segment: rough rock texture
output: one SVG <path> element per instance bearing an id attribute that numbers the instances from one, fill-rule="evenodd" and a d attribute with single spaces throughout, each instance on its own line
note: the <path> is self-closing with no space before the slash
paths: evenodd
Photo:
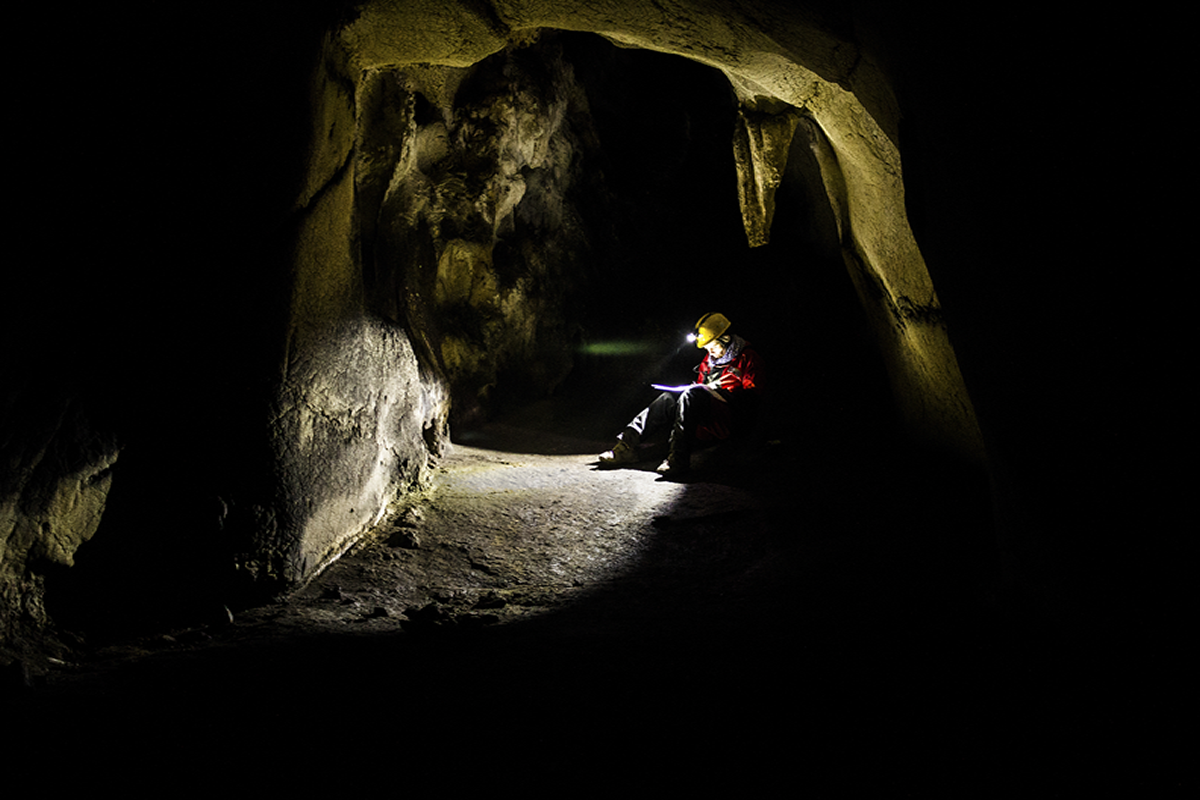
<path id="1" fill-rule="evenodd" d="M 271 528 L 256 531 L 253 544 L 239 561 L 256 578 L 291 585 L 325 565 L 381 516 L 400 488 L 420 484 L 427 476 L 427 460 L 438 452 L 447 435 L 448 398 L 439 379 L 421 369 L 410 342 L 401 331 L 366 317 L 354 211 L 353 171 L 348 166 L 333 173 L 302 209 L 287 346 L 270 432 L 278 478 L 277 494 L 264 502 Z M 352 106 L 340 83 L 327 82 L 323 94 L 328 115 L 352 114 Z M 347 137 L 331 136 L 331 147 L 351 147 L 353 126 L 347 124 Z"/>
<path id="2" fill-rule="evenodd" d="M 978 432 L 933 288 L 904 213 L 903 184 L 891 108 L 877 96 L 874 116 L 853 93 L 811 70 L 814 63 L 845 83 L 852 73 L 833 37 L 788 44 L 819 48 L 829 59 L 775 45 L 763 20 L 731 20 L 722 9 L 701 2 L 664 8 L 573 9 L 567 26 L 556 3 L 530 6 L 500 2 L 492 15 L 470 3 L 432 7 L 373 3 L 329 39 L 314 79 L 314 122 L 307 175 L 297 206 L 299 227 L 285 364 L 272 434 L 281 489 L 272 502 L 273 531 L 255 531 L 255 553 L 242 560 L 251 572 L 290 584 L 302 581 L 362 533 L 385 511 L 394 486 L 421 482 L 426 447 L 436 454 L 447 412 L 464 421 L 483 415 L 496 388 L 547 391 L 567 374 L 584 281 L 574 277 L 590 248 L 571 197 L 594 134 L 585 99 L 559 47 L 535 42 L 540 28 L 591 29 L 620 44 L 676 54 L 717 67 L 728 76 L 742 106 L 732 147 L 747 234 L 753 246 L 767 242 L 795 128 L 806 115 L 809 146 L 820 151 L 821 177 L 838 217 L 841 249 L 878 336 L 900 405 L 913 429 L 977 459 L 982 455 Z M 416 416 L 412 428 L 436 432 L 432 440 L 377 437 L 392 402 Z M 410 357 L 376 344 L 372 325 L 354 322 L 373 309 L 400 327 L 393 341 L 413 347 Z M 390 396 L 371 376 L 399 361 L 404 390 Z M 873 86 L 874 72 L 859 63 L 856 79 Z M 401 466 L 396 483 L 382 476 Z"/>
<path id="3" fill-rule="evenodd" d="M 796 128 L 800 121 L 798 110 L 786 106 L 773 112 L 743 106 L 739 109 L 738 124 L 734 140 L 734 154 L 739 172 L 739 198 L 750 247 L 768 244 L 775 211 L 775 193 L 783 177 Z"/>
<path id="4" fill-rule="evenodd" d="M 598 198 L 596 142 L 585 91 L 554 39 L 538 42 L 541 29 L 592 31 L 623 47 L 683 56 L 725 73 L 742 110 L 726 150 L 741 173 L 743 221 L 752 244 L 767 242 L 771 226 L 798 224 L 775 218 L 775 198 L 794 145 L 819 149 L 820 177 L 835 213 L 841 249 L 877 329 L 893 383 L 913 428 L 978 456 L 978 437 L 931 283 L 904 215 L 895 103 L 880 72 L 846 43 L 847 18 L 799 13 L 766 2 L 738 7 L 698 0 L 661 7 L 626 1 L 599 7 L 566 3 L 367 3 L 346 16 L 302 16 L 290 50 L 260 70 L 294 70 L 270 117 L 247 95 L 242 114 L 280 132 L 307 114 L 309 129 L 303 168 L 268 155 L 254 167 L 271 168 L 297 188 L 288 211 L 278 207 L 278 185 L 232 207 L 246 218 L 232 226 L 216 215 L 214 230 L 246 229 L 238 256 L 265 275 L 249 300 L 228 300 L 214 281 L 212 308 L 236 308 L 240 324 L 220 340 L 231 349 L 248 333 L 251 354 L 228 371 L 215 344 L 207 368 L 225 382 L 212 392 L 216 414 L 197 401 L 195 411 L 231 421 L 221 441 L 260 436 L 244 465 L 228 470 L 218 447 L 205 454 L 218 472 L 193 483 L 194 503 L 227 509 L 193 534 L 214 560 L 223 549 L 248 583 L 281 589 L 303 582 L 371 527 L 398 495 L 427 479 L 429 459 L 441 451 L 451 414 L 462 421 L 485 414 L 498 392 L 516 397 L 550 390 L 566 376 L 588 298 L 620 311 L 626 282 L 647 293 L 676 292 L 672 258 L 607 264 L 606 287 L 596 294 L 595 265 L 611 234 L 596 224 Z M 690 119 L 671 121 L 673 147 L 656 154 L 647 176 L 684 162 Z M 718 287 L 738 264 L 685 265 L 685 274 Z M 251 21 L 234 46 L 249 54 L 261 45 Z M 6 553 L 14 575 L 27 574 L 27 555 Z M 276 227 L 266 235 L 250 233 L 268 208 Z M 303 103 L 296 64 L 312 69 Z M 791 135 L 804 118 L 808 137 L 795 144 Z M 268 303 L 261 321 L 253 319 L 255 298 Z M 176 387 L 193 385 L 177 367 Z M 785 320 L 767 305 L 762 318 Z M 280 141 L 295 145 L 294 127 Z M 226 258 L 217 244 L 208 257 Z"/>
<path id="5" fill-rule="evenodd" d="M 141 775 L 198 770 L 197 780 L 228 778 L 198 767 L 238 754 L 242 785 L 315 780 L 310 769 L 279 773 L 279 764 L 346 763 L 356 785 L 392 786 L 400 766 L 407 786 L 488 795 L 498 780 L 521 784 L 524 795 L 554 794 L 579 783 L 654 784 L 736 796 L 793 784 L 801 762 L 804 786 L 839 792 L 877 781 L 884 795 L 894 787 L 974 786 L 981 764 L 1011 763 L 1049 737 L 1006 737 L 1001 722 L 1048 716 L 1025 671 L 979 652 L 991 638 L 980 628 L 975 573 L 943 568 L 986 546 L 986 490 L 982 478 L 867 433 L 818 452 L 776 447 L 754 459 L 697 454 L 697 472 L 686 482 L 664 481 L 648 462 L 624 469 L 597 469 L 591 454 L 604 443 L 579 436 L 589 411 L 555 397 L 531 411 L 476 431 L 476 446 L 452 445 L 427 492 L 410 496 L 408 507 L 287 600 L 251 609 L 220 625 L 169 629 L 53 665 L 6 709 L 5 724 L 22 734 L 9 753 L 31 766 L 57 757 L 43 745 L 51 733 L 85 765 L 142 762 Z M 865 482 L 882 502 L 862 504 Z M 876 473 L 904 476 L 901 481 L 868 480 Z M 955 502 L 940 503 L 948 481 Z M 998 787 L 1019 782 L 1006 770 Z M 332 691 L 338 699 L 308 701 Z"/>
<path id="6" fill-rule="evenodd" d="M 448 434 L 448 416 L 466 420 L 486 410 L 489 393 L 503 380 L 516 398 L 550 390 L 568 370 L 576 309 L 567 290 L 579 291 L 581 280 L 562 277 L 587 258 L 587 244 L 568 196 L 579 168 L 574 152 L 588 131 L 572 132 L 569 119 L 586 119 L 586 104 L 554 49 L 494 58 L 470 69 L 422 68 L 363 71 L 355 87 L 326 68 L 316 79 L 319 139 L 313 142 L 308 180 L 297 206 L 299 229 L 286 356 L 271 433 L 281 485 L 268 513 L 273 528 L 255 532 L 255 546 L 240 559 L 249 573 L 291 585 L 313 574 L 378 520 L 394 498 L 425 480 L 428 457 L 438 454 Z M 387 323 L 373 321 L 370 311 L 384 314 Z"/>
<path id="7" fill-rule="evenodd" d="M 2 275 L 5 409 L 0 447 L 15 488 L 5 494 L 3 568 L 12 608 L 36 608 L 44 558 L 79 565 L 104 541 L 130 541 L 150 566 L 127 582 L 97 579 L 97 588 L 174 581 L 173 567 L 192 569 L 195 586 L 224 591 L 223 575 L 237 565 L 273 591 L 300 583 L 377 518 L 390 493 L 417 484 L 445 436 L 446 398 L 471 385 L 505 390 L 507 369 L 540 371 L 546 387 L 562 375 L 562 362 L 508 364 L 494 346 L 524 347 L 529 329 L 510 340 L 476 316 L 451 320 L 442 310 L 480 307 L 505 319 L 529 319 L 485 296 L 490 288 L 520 303 L 541 301 L 522 275 L 550 278 L 546 265 L 500 247 L 532 196 L 570 184 L 530 184 L 562 163 L 557 121 L 567 74 L 531 81 L 522 65 L 504 119 L 479 114 L 486 91 L 457 97 L 488 59 L 508 70 L 508 46 L 527 46 L 542 28 L 591 32 L 623 47 L 676 55 L 722 72 L 742 108 L 792 108 L 800 112 L 764 253 L 812 219 L 788 219 L 787 201 L 821 194 L 788 186 L 787 171 L 811 155 L 826 203 L 808 203 L 858 288 L 911 431 L 987 460 L 1011 571 L 1060 611 L 1099 602 L 1125 622 L 1130 611 L 1173 584 L 1159 579 L 1180 538 L 1158 519 L 1160 505 L 1137 503 L 1142 443 L 1168 441 L 1139 403 L 1163 395 L 1137 365 L 1163 343 L 1138 341 L 1151 328 L 1113 321 L 1113 314 L 1152 307 L 1162 287 L 1139 286 L 1147 253 L 1113 255 L 1116 234 L 1161 229 L 1140 218 L 1149 189 L 1113 192 L 1110 139 L 1091 135 L 1097 110 L 1130 93 L 1133 71 L 1093 72 L 1113 54 L 1073 51 L 1160 40 L 1133 26 L 1118 37 L 1081 35 L 1078 23 L 996 5 L 981 25 L 900 4 L 701 0 L 428 2 L 305 3 L 286 16 L 256 8 L 172 7 L 147 26 L 141 11 L 89 7 L 65 20 L 20 22 L 19 31 L 53 31 L 36 80 L 18 82 L 14 104 L 38 120 L 11 149 L 31 156 L 39 171 L 15 225 L 43 256 Z M 746 276 L 745 309 L 770 301 L 772 334 L 803 325 L 794 277 L 812 265 L 786 254 L 760 275 L 746 268 L 767 258 L 753 253 L 700 277 L 667 246 L 637 267 L 647 293 L 681 295 L 679 275 L 701 284 L 675 311 L 710 300 L 730 274 Z M 391 202 L 430 223 L 441 214 L 438 197 L 409 202 L 429 168 L 490 149 L 506 149 L 529 175 L 484 158 L 481 185 L 446 196 L 455 209 L 483 197 L 470 235 L 379 227 L 378 210 Z M 781 146 L 738 157 L 742 174 L 757 176 L 749 228 L 764 230 Z M 379 96 L 398 97 L 395 131 L 422 131 L 409 143 L 376 139 Z M 630 106 L 668 105 L 677 95 L 666 82 L 647 91 L 631 79 Z M 438 118 L 448 136 L 491 126 L 479 150 L 440 148 Z M 398 233 L 420 256 L 389 261 L 378 245 Z M 395 290 L 411 268 L 427 283 L 419 303 Z M 787 352 L 774 361 L 821 384 L 820 370 Z M 845 355 L 816 322 L 804 340 L 829 348 L 828 364 Z M 65 400 L 87 423 L 45 424 Z M 43 440 L 85 459 L 38 459 Z M 105 466 L 112 462 L 112 490 L 96 528 Z M 1120 582 L 1129 563 L 1140 563 L 1142 581 Z M 731 164 L 728 197 L 736 208 L 736 173 Z"/>
<path id="8" fill-rule="evenodd" d="M 76 550 L 94 535 L 99 524 L 112 482 L 112 470 L 121 449 L 111 435 L 98 432 L 76 403 L 65 397 L 41 407 L 28 407 L 11 395 L 5 405 L 5 415 L 23 420 L 24 430 L 12 432 L 6 440 L 0 483 L 0 631 L 0 643 L 16 635 L 19 629 L 36 628 L 47 621 L 43 602 L 41 572 L 52 566 L 71 567 Z"/>
<path id="9" fill-rule="evenodd" d="M 771 198 L 790 140 L 798 109 L 815 121 L 830 147 L 828 186 L 840 196 L 844 255 L 877 328 L 897 397 L 920 396 L 902 404 L 911 428 L 975 459 L 982 458 L 982 445 L 969 396 L 962 381 L 931 280 L 907 220 L 897 133 L 900 115 L 878 67 L 821 26 L 815 26 L 796 11 L 765 3 L 732 12 L 719 3 L 697 1 L 652 7 L 631 0 L 599 8 L 578 8 L 572 3 L 494 3 L 495 15 L 484 15 L 472 7 L 443 6 L 432 18 L 420 6 L 368 5 L 361 16 L 340 34 L 345 60 L 360 69 L 417 62 L 464 64 L 483 58 L 517 33 L 545 27 L 595 31 L 622 45 L 676 54 L 716 67 L 728 76 L 744 108 L 736 141 L 747 235 L 752 245 L 765 243 L 773 215 Z"/>
<path id="10" fill-rule="evenodd" d="M 375 183 L 386 187 L 377 207 L 360 202 L 361 217 L 374 221 L 363 255 L 373 272 L 372 301 L 413 333 L 424 357 L 449 382 L 455 421 L 480 417 L 488 411 L 490 395 L 500 385 L 520 399 L 551 390 L 571 367 L 570 355 L 580 318 L 579 299 L 587 282 L 591 246 L 574 199 L 588 149 L 596 146 L 585 99 L 557 45 L 519 47 L 492 57 L 470 68 L 422 67 L 374 72 L 360 94 L 377 102 L 359 113 L 361 134 L 376 150 L 360 145 L 360 153 L 369 153 L 370 163 L 359 162 L 360 192 Z"/>
<path id="11" fill-rule="evenodd" d="M 363 319 L 326 330 L 320 342 L 311 340 L 291 359 L 270 436 L 276 445 L 280 479 L 277 527 L 260 538 L 258 548 L 243 554 L 241 565 L 261 578 L 270 577 L 293 583 L 330 563 L 362 532 L 378 521 L 392 502 L 428 481 L 430 459 L 437 456 L 446 440 L 447 398 L 436 381 L 425 380 L 410 343 L 393 327 Z"/>

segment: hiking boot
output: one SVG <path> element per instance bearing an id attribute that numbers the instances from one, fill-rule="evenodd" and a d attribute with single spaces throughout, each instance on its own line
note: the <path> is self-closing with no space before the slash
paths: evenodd
<path id="1" fill-rule="evenodd" d="M 690 470 L 690 458 L 678 456 L 670 456 L 657 467 L 656 471 L 665 477 L 672 478 L 682 477 Z"/>
<path id="2" fill-rule="evenodd" d="M 623 441 L 619 441 L 612 450 L 603 453 L 597 458 L 601 465 L 612 466 L 622 464 L 635 463 L 638 459 L 637 455 L 633 447 Z"/>

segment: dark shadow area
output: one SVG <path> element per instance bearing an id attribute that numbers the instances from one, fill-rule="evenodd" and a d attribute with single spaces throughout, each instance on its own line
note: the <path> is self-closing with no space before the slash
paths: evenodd
<path id="1" fill-rule="evenodd" d="M 1124 185 L 1120 173 L 1162 174 L 1138 154 L 1122 159 L 1103 117 L 1117 96 L 1157 109 L 1143 66 L 1162 63 L 1161 19 L 1101 31 L 1080 14 L 1046 19 L 1021 7 L 994 8 L 986 26 L 899 4 L 802 4 L 828 27 L 859 38 L 861 75 L 877 63 L 896 92 L 909 216 L 943 304 L 989 447 L 993 486 L 978 469 L 925 450 L 899 434 L 884 377 L 799 148 L 793 150 L 769 247 L 746 250 L 737 214 L 729 140 L 729 89 L 713 69 L 571 36 L 618 202 L 595 201 L 611 229 L 593 230 L 601 255 L 574 370 L 548 399 L 500 392 L 492 424 L 454 432 L 457 439 L 511 453 L 596 453 L 652 395 L 645 383 L 685 381 L 699 354 L 676 344 L 700 313 L 721 309 L 764 355 L 772 374 L 769 446 L 745 459 L 714 463 L 683 487 L 685 500 L 716 487 L 746 489 L 762 502 L 752 511 L 660 520 L 635 568 L 543 616 L 511 625 L 380 635 L 352 626 L 335 635 L 260 623 L 207 621 L 228 592 L 207 579 L 228 572 L 234 539 L 223 526 L 241 512 L 245 531 L 270 530 L 271 457 L 256 448 L 284 344 L 294 220 L 312 122 L 312 77 L 323 37 L 355 9 L 320 3 L 307 11 L 193 6 L 162 15 L 104 9 L 13 29 L 51 33 L 39 80 L 18 81 L 18 107 L 33 110 L 22 147 L 43 169 L 21 234 L 54 245 L 50 259 L 5 272 L 2 372 L 17 454 L 53 426 L 26 408 L 68 397 L 86 412 L 79 436 L 118 437 L 123 448 L 102 529 L 45 582 L 52 619 L 98 631 L 30 688 L 15 661 L 0 695 L 0 752 L 41 790 L 118 786 L 128 795 L 209 786 L 229 795 L 337 783 L 339 789 L 531 796 L 624 795 L 929 797 L 1075 796 L 1115 775 L 1134 778 L 1130 798 L 1182 793 L 1186 624 L 1185 536 L 1171 503 L 1187 496 L 1149 450 L 1178 437 L 1170 369 L 1153 376 L 1156 353 L 1173 361 L 1183 337 L 1159 328 L 1161 288 L 1150 239 L 1159 187 Z M 996 521 L 1017 583 L 997 591 Z M 153 630 L 185 609 L 189 629 Z M 257 505 L 223 508 L 232 488 Z M 801 42 L 781 28 L 780 47 Z"/>
<path id="2" fill-rule="evenodd" d="M 54 754 L 69 752 L 79 776 L 123 773 L 219 784 L 236 773 L 239 786 L 284 785 L 322 763 L 348 786 L 385 783 L 452 792 L 510 787 L 534 795 L 582 785 L 617 789 L 631 781 L 668 790 L 758 791 L 876 787 L 902 793 L 992 786 L 1003 791 L 1050 752 L 1041 748 L 1069 728 L 1071 697 L 1051 698 L 998 630 L 987 603 L 991 554 L 986 486 L 980 475 L 890 437 L 843 437 L 836 447 L 778 451 L 755 462 L 707 469 L 684 491 L 702 492 L 724 484 L 744 487 L 762 501 L 757 511 L 655 521 L 657 532 L 634 569 L 546 615 L 506 626 L 371 635 L 349 628 L 338 636 L 240 626 L 210 627 L 196 638 L 142 643 L 156 655 L 40 688 L 6 712 L 6 727 L 21 734 L 11 753 L 33 768 L 52 739 Z M 531 428 L 526 434 L 547 451 L 553 436 Z"/>

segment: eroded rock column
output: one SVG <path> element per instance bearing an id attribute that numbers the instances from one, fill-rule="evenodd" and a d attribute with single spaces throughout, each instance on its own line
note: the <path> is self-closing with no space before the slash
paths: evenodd
<path id="1" fill-rule="evenodd" d="M 748 98 L 740 104 L 734 136 L 733 150 L 739 178 L 738 191 L 748 241 L 751 248 L 768 244 L 775 211 L 775 194 L 787 165 L 788 155 L 800 116 L 798 109 L 764 98 Z"/>

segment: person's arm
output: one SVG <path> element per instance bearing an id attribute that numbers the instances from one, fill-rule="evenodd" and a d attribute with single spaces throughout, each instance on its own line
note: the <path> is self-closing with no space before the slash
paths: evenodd
<path id="1" fill-rule="evenodd" d="M 708 383 L 710 387 L 721 390 L 731 392 L 742 389 L 742 381 L 736 368 L 732 368 L 726 370 L 716 379 Z"/>
<path id="2" fill-rule="evenodd" d="M 743 390 L 753 390 L 759 388 L 759 372 L 761 364 L 757 353 L 753 350 L 747 350 L 742 359 L 740 381 L 740 388 Z"/>
<path id="3" fill-rule="evenodd" d="M 721 377 L 709 384 L 715 388 L 731 393 L 756 389 L 758 385 L 757 381 L 759 365 L 757 355 L 752 351 L 747 351 L 734 366 L 724 371 Z"/>

